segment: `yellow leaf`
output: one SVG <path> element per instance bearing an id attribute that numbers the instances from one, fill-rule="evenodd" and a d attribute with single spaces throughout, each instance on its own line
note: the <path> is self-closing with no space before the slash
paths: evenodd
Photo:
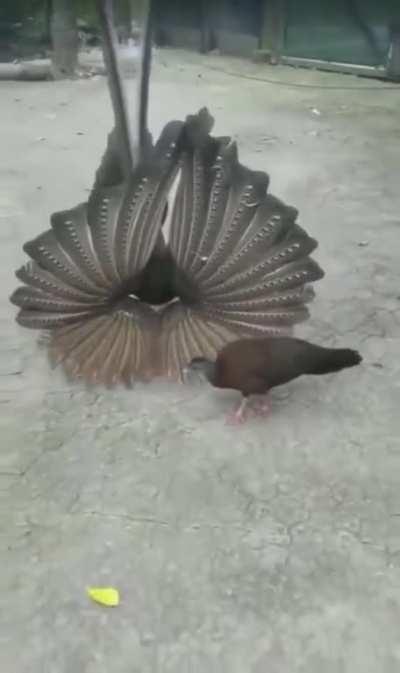
<path id="1" fill-rule="evenodd" d="M 102 605 L 109 607 L 114 607 L 119 605 L 120 599 L 118 590 L 112 587 L 89 587 L 87 590 L 89 597 L 94 601 Z"/>

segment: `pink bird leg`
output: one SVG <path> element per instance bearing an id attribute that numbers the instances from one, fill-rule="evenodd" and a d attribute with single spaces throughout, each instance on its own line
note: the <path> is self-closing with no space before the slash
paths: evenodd
<path id="1" fill-rule="evenodd" d="M 247 417 L 247 411 L 248 398 L 242 398 L 241 402 L 237 408 L 227 416 L 227 423 L 233 425 L 237 425 L 242 424 L 246 421 Z"/>

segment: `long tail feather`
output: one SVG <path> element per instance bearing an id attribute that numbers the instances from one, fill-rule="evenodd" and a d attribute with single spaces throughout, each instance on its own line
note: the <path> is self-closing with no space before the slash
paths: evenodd
<path id="1" fill-rule="evenodd" d="M 53 365 L 61 364 L 68 376 L 78 378 L 90 383 L 98 383 L 108 386 L 120 383 L 130 386 L 134 380 L 148 377 L 155 371 L 154 343 L 158 336 L 159 322 L 158 316 L 147 307 L 139 302 L 133 300 L 125 305 L 103 314 L 80 322 L 72 326 L 63 327 L 50 333 L 48 339 L 48 348 L 50 359 Z"/>
<path id="2" fill-rule="evenodd" d="M 162 329 L 162 337 L 159 344 L 162 349 L 162 357 L 163 367 L 170 377 L 182 381 L 182 369 L 196 356 L 205 355 L 210 358 L 214 358 L 221 347 L 226 343 L 237 338 L 234 332 L 217 319 L 213 319 L 200 308 L 183 306 L 179 301 L 167 306 L 163 316 Z"/>

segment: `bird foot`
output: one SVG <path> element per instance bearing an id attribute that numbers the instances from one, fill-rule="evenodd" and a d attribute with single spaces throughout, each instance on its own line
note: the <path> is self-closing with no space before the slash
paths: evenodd
<path id="1" fill-rule="evenodd" d="M 238 408 L 228 414 L 226 421 L 227 424 L 232 425 L 240 425 L 244 423 L 247 419 L 248 413 L 247 401 L 245 398 L 240 404 Z"/>
<path id="2" fill-rule="evenodd" d="M 238 413 L 238 410 L 235 410 L 227 415 L 226 420 L 226 424 L 234 426 L 243 424 L 246 420 L 246 415 L 242 413 Z"/>
<path id="3" fill-rule="evenodd" d="M 262 397 L 251 399 L 251 405 L 246 398 L 242 400 L 238 408 L 231 412 L 227 417 L 226 422 L 230 425 L 242 425 L 248 418 L 253 416 L 264 417 L 268 416 L 271 412 L 271 404 L 268 396 Z"/>
<path id="4" fill-rule="evenodd" d="M 269 416 L 271 412 L 271 403 L 269 399 L 265 397 L 254 401 L 252 405 L 252 411 L 255 416 L 259 416 L 264 417 Z"/>

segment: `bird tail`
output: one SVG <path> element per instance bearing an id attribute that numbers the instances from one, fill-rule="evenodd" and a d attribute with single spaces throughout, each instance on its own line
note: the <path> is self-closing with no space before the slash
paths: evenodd
<path id="1" fill-rule="evenodd" d="M 304 373 L 314 375 L 322 375 L 340 371 L 343 369 L 358 365 L 362 361 L 362 357 L 357 351 L 350 349 L 330 349 L 308 344 L 312 347 L 309 351 L 309 357 L 305 359 L 306 369 Z"/>

